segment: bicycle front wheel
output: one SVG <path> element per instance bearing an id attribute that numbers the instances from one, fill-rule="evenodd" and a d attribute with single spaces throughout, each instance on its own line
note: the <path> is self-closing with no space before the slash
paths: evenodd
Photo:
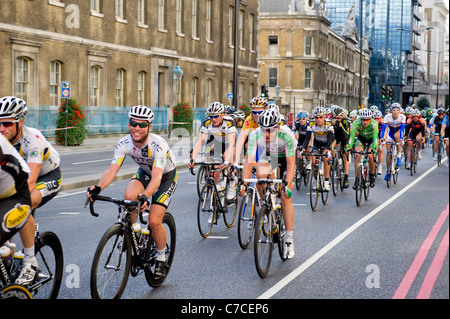
<path id="1" fill-rule="evenodd" d="M 224 213 L 224 222 L 227 227 L 230 228 L 234 225 L 239 207 L 238 181 L 236 177 L 232 182 L 231 179 L 227 185 L 227 188 L 225 192 L 225 197 L 224 201 L 226 206 Z"/>
<path id="2" fill-rule="evenodd" d="M 91 270 L 90 283 L 91 295 L 93 299 L 120 299 L 126 287 L 132 263 L 132 252 L 130 236 L 126 233 L 122 224 L 116 224 L 106 231 L 100 241 L 95 253 Z"/>
<path id="3" fill-rule="evenodd" d="M 361 201 L 362 197 L 363 187 L 362 186 L 365 182 L 361 166 L 359 166 L 358 169 L 355 179 L 355 183 L 356 189 L 355 188 L 356 202 L 356 203 L 359 208 Z"/>
<path id="4" fill-rule="evenodd" d="M 38 298 L 49 299 L 56 299 L 60 289 L 64 270 L 63 251 L 61 243 L 56 234 L 52 232 L 46 232 L 35 239 L 35 254 L 39 267 L 39 273 L 37 285 L 39 293 Z M 34 293 L 33 285 L 29 289 Z"/>
<path id="5" fill-rule="evenodd" d="M 201 165 L 198 171 L 197 176 L 197 192 L 199 197 L 201 192 L 201 191 L 206 183 L 208 178 L 209 173 L 208 172 L 208 166 L 204 165 Z"/>
<path id="6" fill-rule="evenodd" d="M 270 212 L 267 206 L 263 205 L 259 211 L 255 226 L 254 243 L 254 256 L 255 264 L 258 274 L 261 278 L 265 278 L 267 275 L 270 268 L 273 248 L 273 244 L 271 228 L 270 216 Z"/>
<path id="7" fill-rule="evenodd" d="M 339 162 L 337 159 L 333 159 L 333 169 L 330 174 L 333 193 L 334 197 L 335 196 L 338 194 L 338 190 L 341 185 L 341 174 Z"/>
<path id="8" fill-rule="evenodd" d="M 255 202 L 254 200 L 255 190 L 252 188 L 247 191 L 241 202 L 239 211 L 238 228 L 238 238 L 239 244 L 242 249 L 246 249 L 251 241 L 253 234 L 254 227 L 256 216 Z"/>
<path id="9" fill-rule="evenodd" d="M 369 197 L 370 187 L 370 174 L 367 172 L 363 174 L 365 175 L 364 182 L 364 199 L 367 201 Z"/>
<path id="10" fill-rule="evenodd" d="M 203 188 L 200 195 L 198 202 L 198 209 L 197 213 L 198 227 L 200 233 L 202 237 L 207 238 L 211 233 L 216 216 L 216 198 L 215 193 L 213 188 L 214 186 L 210 184 L 206 184 Z"/>
<path id="11" fill-rule="evenodd" d="M 310 204 L 313 211 L 315 211 L 317 207 L 319 195 L 319 172 L 318 167 L 314 166 L 311 171 L 310 176 Z"/>
<path id="12" fill-rule="evenodd" d="M 175 221 L 172 215 L 168 212 L 166 212 L 163 219 L 163 226 L 166 230 L 167 237 L 166 242 L 166 249 L 165 253 L 166 263 L 166 273 L 164 277 L 159 277 L 155 276 L 155 268 L 153 263 L 150 263 L 145 269 L 145 275 L 147 282 L 152 288 L 156 288 L 160 287 L 167 277 L 171 268 L 174 256 L 176 245 L 176 226 Z M 150 243 L 147 247 L 150 251 L 150 257 L 156 256 L 156 245 L 153 245 L 154 241 L 151 238 Z"/>

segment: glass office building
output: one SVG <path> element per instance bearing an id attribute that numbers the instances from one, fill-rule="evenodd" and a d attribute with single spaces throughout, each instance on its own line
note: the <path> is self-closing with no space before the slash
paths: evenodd
<path id="1" fill-rule="evenodd" d="M 420 5 L 420 0 L 327 0 L 326 5 L 329 14 L 328 18 L 332 23 L 331 27 L 345 24 L 349 10 L 353 4 L 356 17 L 356 24 L 360 35 L 360 5 L 363 5 L 363 37 L 367 36 L 371 55 L 369 70 L 370 79 L 369 84 L 369 104 L 383 105 L 381 98 L 381 87 L 385 84 L 392 88 L 395 97 L 393 101 L 402 101 L 401 93 L 402 87 L 410 85 L 413 75 L 417 77 L 413 72 L 407 70 L 417 70 L 418 59 L 414 55 L 414 50 L 420 50 L 419 44 L 414 40 L 419 34 L 413 31 L 418 29 L 418 23 L 421 19 L 420 12 L 413 7 Z M 403 100 L 403 104 L 409 103 Z"/>

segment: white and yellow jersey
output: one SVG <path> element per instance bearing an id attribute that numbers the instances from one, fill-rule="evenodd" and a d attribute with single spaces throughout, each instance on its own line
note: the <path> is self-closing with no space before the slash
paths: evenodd
<path id="1" fill-rule="evenodd" d="M 230 119 L 224 117 L 221 125 L 217 127 L 213 126 L 211 120 L 207 120 L 202 123 L 201 133 L 208 135 L 208 142 L 212 140 L 212 139 L 216 142 L 221 143 L 228 144 L 228 136 L 231 134 L 237 134 L 236 126 L 234 121 Z"/>
<path id="2" fill-rule="evenodd" d="M 20 186 L 18 185 L 27 185 L 28 174 L 30 174 L 30 170 L 26 163 L 17 151 L 9 142 L 4 136 L 0 134 L 0 146 L 2 154 L 0 161 L 0 199 L 8 198 L 16 194 L 17 190 Z"/>
<path id="3" fill-rule="evenodd" d="M 163 169 L 163 173 L 167 173 L 176 168 L 176 159 L 167 142 L 160 136 L 150 133 L 146 142 L 141 148 L 137 147 L 133 142 L 131 135 L 128 135 L 124 137 L 117 143 L 112 163 L 121 166 L 124 160 L 127 155 L 131 157 L 146 173 L 150 175 L 153 167 L 157 167 Z"/>
<path id="4" fill-rule="evenodd" d="M 23 158 L 28 164 L 33 163 L 40 164 L 42 165 L 39 176 L 45 175 L 59 167 L 60 161 L 60 157 L 58 152 L 54 148 L 46 139 L 39 130 L 23 126 L 21 137 L 13 145 Z"/>

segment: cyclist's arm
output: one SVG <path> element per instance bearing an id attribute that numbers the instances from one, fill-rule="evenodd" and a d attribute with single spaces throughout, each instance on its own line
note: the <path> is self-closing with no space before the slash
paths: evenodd
<path id="1" fill-rule="evenodd" d="M 385 135 L 386 135 L 386 131 L 388 126 L 387 123 L 384 122 L 382 126 L 381 133 L 381 134 L 380 138 L 383 139 L 384 139 Z"/>
<path id="2" fill-rule="evenodd" d="M 120 168 L 120 165 L 116 164 L 111 164 L 109 168 L 104 172 L 98 184 L 98 185 L 101 189 L 102 190 L 106 188 L 106 187 L 110 185 L 116 176 Z"/>
<path id="3" fill-rule="evenodd" d="M 357 131 L 356 126 L 356 124 L 352 124 L 350 132 L 350 137 L 348 147 L 348 149 L 351 149 L 353 147 L 355 140 Z"/>
<path id="4" fill-rule="evenodd" d="M 28 165 L 31 171 L 31 175 L 30 173 L 29 176 L 28 180 L 27 180 L 30 192 L 36 187 L 37 180 L 39 176 L 39 175 L 42 165 L 38 163 L 28 163 Z"/>
<path id="5" fill-rule="evenodd" d="M 206 138 L 207 135 L 204 133 L 200 133 L 200 136 L 195 145 L 192 152 L 192 159 L 196 160 L 195 159 L 199 153 L 201 149 L 201 147 L 203 143 Z"/>
<path id="6" fill-rule="evenodd" d="M 303 148 L 306 149 L 307 149 L 310 143 L 312 134 L 312 131 L 308 130 L 307 129 L 305 139 L 303 144 Z"/>
<path id="7" fill-rule="evenodd" d="M 293 190 L 293 184 L 295 173 L 295 156 L 286 156 L 286 161 L 287 165 L 286 172 L 286 182 L 288 183 L 287 186 L 290 190 Z"/>
<path id="8" fill-rule="evenodd" d="M 235 154 L 235 148 L 234 150 L 236 139 L 236 133 L 230 133 L 227 138 L 228 140 L 228 148 L 230 148 L 229 152 L 226 153 L 226 157 L 225 160 L 229 163 L 233 163 L 233 159 Z"/>
<path id="9" fill-rule="evenodd" d="M 240 155 L 245 142 L 247 137 L 248 137 L 250 130 L 246 129 L 242 129 L 237 140 L 236 145 L 236 160 L 237 162 L 240 158 Z"/>
<path id="10" fill-rule="evenodd" d="M 376 154 L 378 150 L 378 122 L 377 124 L 375 120 L 374 122 L 372 122 L 373 135 L 372 133 L 373 140 L 373 150 Z"/>

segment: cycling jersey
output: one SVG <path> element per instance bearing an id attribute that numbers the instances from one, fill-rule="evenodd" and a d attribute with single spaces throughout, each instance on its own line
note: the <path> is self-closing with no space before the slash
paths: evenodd
<path id="1" fill-rule="evenodd" d="M 28 164 L 32 163 L 41 164 L 41 169 L 39 173 L 39 177 L 43 176 L 58 168 L 60 163 L 60 157 L 58 153 L 42 134 L 39 130 L 23 126 L 21 136 L 13 145 Z"/>
<path id="2" fill-rule="evenodd" d="M 27 180 L 30 169 L 23 159 L 19 154 L 4 136 L 0 134 L 0 146 L 3 154 L 0 163 L 0 200 L 15 195 L 17 192 L 25 187 L 28 188 Z"/>
<path id="3" fill-rule="evenodd" d="M 362 123 L 362 119 L 358 118 L 352 124 L 349 143 L 349 148 L 352 148 L 354 144 L 356 139 L 360 142 L 366 147 L 371 148 L 376 151 L 378 148 L 378 124 L 375 120 L 371 119 L 369 124 L 366 128 Z"/>
<path id="4" fill-rule="evenodd" d="M 213 126 L 212 121 L 208 120 L 202 123 L 201 132 L 202 134 L 206 134 L 210 137 L 207 139 L 210 143 L 213 139 L 215 142 L 228 144 L 228 138 L 229 134 L 237 134 L 237 132 L 234 121 L 224 118 L 221 125 L 217 127 Z"/>
<path id="5" fill-rule="evenodd" d="M 150 133 L 147 140 L 144 145 L 140 148 L 135 145 L 130 134 L 124 137 L 118 142 L 116 146 L 112 163 L 122 166 L 124 160 L 127 155 L 131 157 L 144 171 L 146 173 L 150 175 L 153 167 L 157 167 L 163 169 L 163 174 L 170 172 L 176 168 L 176 158 L 166 141 L 160 136 Z"/>
<path id="6" fill-rule="evenodd" d="M 311 138 L 311 135 L 314 135 L 314 146 L 325 147 L 329 150 L 331 150 L 334 138 L 333 133 L 334 135 L 334 129 L 329 120 L 325 120 L 324 125 L 322 126 L 318 126 L 315 121 L 311 121 L 307 129 L 307 134 L 303 146 L 305 148 L 307 148 Z"/>
<path id="7" fill-rule="evenodd" d="M 27 181 L 30 171 L 24 160 L 3 135 L 0 134 L 0 146 L 2 154 L 0 158 L 0 247 L 9 239 L 13 237 L 25 224 L 31 213 L 31 199 Z"/>
<path id="8" fill-rule="evenodd" d="M 404 135 L 404 131 L 406 120 L 406 116 L 403 114 L 399 114 L 397 118 L 395 120 L 393 117 L 391 113 L 384 117 L 382 130 L 381 134 L 381 138 L 384 138 L 386 129 L 386 127 L 388 128 L 388 132 L 387 141 L 395 142 L 394 134 L 398 131 L 400 131 L 400 139 L 403 139 Z"/>
<path id="9" fill-rule="evenodd" d="M 259 127 L 259 123 L 258 123 L 254 120 L 253 115 L 250 115 L 245 119 L 244 124 L 242 128 L 244 130 L 251 130 L 255 129 Z"/>
<path id="10" fill-rule="evenodd" d="M 435 126 L 435 134 L 440 134 L 441 128 L 443 123 L 444 124 L 449 125 L 448 120 L 449 119 L 445 116 L 441 119 L 438 114 L 438 116 L 434 117 L 433 122 L 433 123 Z"/>
<path id="11" fill-rule="evenodd" d="M 350 134 L 351 127 L 352 123 L 349 117 L 344 117 L 339 121 L 335 121 L 334 128 L 334 135 L 337 142 L 337 143 L 346 144 L 348 141 Z"/>
<path id="12" fill-rule="evenodd" d="M 255 155 L 257 148 L 261 148 L 267 155 L 278 157 L 282 157 L 295 156 L 297 142 L 293 133 L 288 127 L 284 126 L 279 126 L 279 128 L 276 139 L 268 144 L 266 144 L 265 133 L 259 128 L 255 129 L 250 135 L 249 140 L 249 144 L 247 150 L 247 155 Z"/>
<path id="13" fill-rule="evenodd" d="M 422 133 L 422 136 L 424 136 L 425 132 L 426 119 L 420 118 L 415 122 L 411 117 L 407 122 L 406 124 L 405 131 L 408 138 L 412 138 L 414 139 L 418 133 Z"/>
<path id="14" fill-rule="evenodd" d="M 297 120 L 294 124 L 292 130 L 295 134 L 297 131 L 299 135 L 298 140 L 298 145 L 303 145 L 304 141 L 306 137 L 306 133 L 308 126 L 308 122 L 303 126 L 301 126 L 299 120 Z"/>

